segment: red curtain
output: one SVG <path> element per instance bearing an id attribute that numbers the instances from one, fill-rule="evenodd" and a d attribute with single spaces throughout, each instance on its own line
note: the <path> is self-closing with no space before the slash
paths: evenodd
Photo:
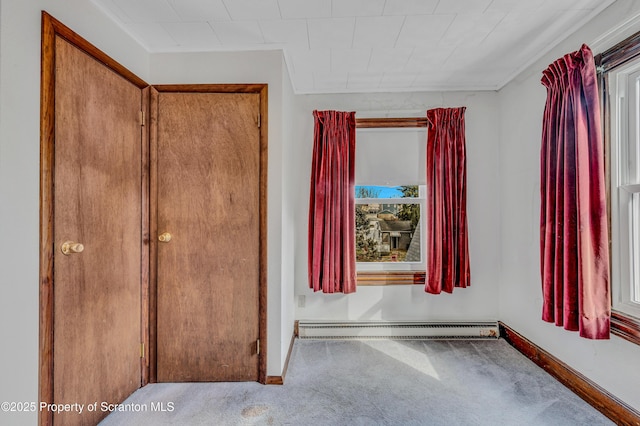
<path id="1" fill-rule="evenodd" d="M 427 151 L 427 235 L 427 266 L 425 292 L 438 294 L 443 291 L 451 293 L 455 287 L 466 287 L 470 285 L 470 275 L 466 207 L 466 161 L 464 107 L 457 108 L 440 108 L 427 110 L 428 126 Z"/>
<path id="2" fill-rule="evenodd" d="M 588 46 L 583 45 L 580 50 L 566 55 L 553 63 L 543 72 L 542 83 L 547 89 L 547 99 L 544 113 L 541 149 L 541 199 L 540 242 L 543 301 L 542 319 L 572 331 L 579 331 L 580 336 L 592 339 L 609 339 L 610 311 L 609 258 L 603 146 L 596 74 L 593 56 Z"/>
<path id="3" fill-rule="evenodd" d="M 356 289 L 355 234 L 355 176 L 354 172 L 355 156 L 355 112 L 314 111 L 315 126 L 311 181 L 309 223 L 309 284 L 313 291 L 353 293 Z"/>

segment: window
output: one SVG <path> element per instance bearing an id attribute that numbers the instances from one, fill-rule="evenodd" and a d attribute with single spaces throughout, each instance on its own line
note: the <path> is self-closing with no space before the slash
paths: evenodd
<path id="1" fill-rule="evenodd" d="M 424 208 L 425 190 L 425 185 L 377 186 L 356 186 L 356 258 L 359 270 L 405 270 L 424 269 L 424 253 L 421 235 L 424 234 L 424 223 L 421 219 Z"/>
<path id="2" fill-rule="evenodd" d="M 418 126 L 406 128 L 358 128 L 356 148 L 356 207 L 354 212 L 356 219 L 356 257 L 359 285 L 374 284 L 411 284 L 419 282 L 419 274 L 423 275 L 426 268 L 425 237 L 426 227 L 425 220 L 426 174 L 425 170 L 426 156 L 426 128 Z"/>
<path id="3" fill-rule="evenodd" d="M 605 142 L 608 136 L 607 149 L 610 185 L 611 265 L 612 313 L 611 324 L 611 332 L 640 345 L 640 33 L 637 33 L 597 56 L 595 62 L 599 65 L 600 79 L 599 84 L 603 98 L 603 115 L 605 119 Z"/>
<path id="4" fill-rule="evenodd" d="M 608 73 L 609 85 L 612 89 L 610 103 L 612 115 L 610 153 L 612 247 L 612 304 L 614 309 L 640 318 L 640 57 Z"/>

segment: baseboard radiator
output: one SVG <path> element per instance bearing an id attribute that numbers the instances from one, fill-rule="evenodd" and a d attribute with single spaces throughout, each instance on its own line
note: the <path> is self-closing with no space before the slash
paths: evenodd
<path id="1" fill-rule="evenodd" d="M 498 321 L 466 322 L 428 322 L 394 321 L 349 321 L 345 322 L 325 321 L 308 321 L 300 320 L 298 324 L 298 338 L 305 339 L 378 339 L 411 340 L 456 339 L 497 339 L 499 335 Z"/>

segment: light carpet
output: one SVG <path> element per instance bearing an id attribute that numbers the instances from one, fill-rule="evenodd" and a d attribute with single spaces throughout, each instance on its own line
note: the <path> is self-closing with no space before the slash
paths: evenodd
<path id="1" fill-rule="evenodd" d="M 104 426 L 119 425 L 438 425 L 609 425 L 613 423 L 501 339 L 491 340 L 431 340 L 427 341 L 379 340 L 358 341 L 344 340 L 298 340 L 294 345 L 284 386 L 267 386 L 256 383 L 164 383 L 148 385 L 134 393 L 124 404 L 137 404 L 141 412 L 113 412 L 100 424 Z"/>

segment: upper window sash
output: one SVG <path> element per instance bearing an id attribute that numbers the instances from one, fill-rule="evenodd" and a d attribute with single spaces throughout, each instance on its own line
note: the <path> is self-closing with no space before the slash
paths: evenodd
<path id="1" fill-rule="evenodd" d="M 640 247 L 640 242 L 631 238 L 633 222 L 630 217 L 633 212 L 632 198 L 639 198 L 637 182 L 631 181 L 625 163 L 620 158 L 632 159 L 630 156 L 622 157 L 621 149 L 627 149 L 625 144 L 620 145 L 620 141 L 628 137 L 627 124 L 629 119 L 628 108 L 627 78 L 618 78 L 619 71 L 632 61 L 640 59 L 640 31 L 594 57 L 599 75 L 599 86 L 601 94 L 605 134 L 605 152 L 611 159 L 608 165 L 607 176 L 611 189 L 609 193 L 611 230 L 612 277 L 611 281 L 612 297 L 612 308 L 611 329 L 612 333 L 640 345 L 640 310 L 637 303 L 632 302 L 639 289 L 633 284 L 631 274 L 640 273 L 639 253 L 634 254 L 635 266 L 631 264 L 632 247 Z M 640 98 L 637 85 L 631 96 Z M 640 210 L 640 202 L 636 200 L 636 210 Z M 634 130 L 636 134 L 640 133 L 637 124 Z M 636 157 L 636 170 L 640 166 Z M 637 229 L 634 238 L 639 239 Z M 640 221 L 636 220 L 636 227 Z"/>
<path id="2" fill-rule="evenodd" d="M 610 217 L 612 238 L 611 250 L 612 308 L 640 319 L 640 265 L 638 260 L 640 245 L 638 234 L 640 211 L 639 195 L 640 189 L 640 57 L 630 57 L 623 61 L 618 55 L 617 65 L 609 68 L 602 76 L 603 88 L 612 89 L 604 108 L 610 119 L 608 151 L 610 158 L 610 193 L 611 213 Z"/>

